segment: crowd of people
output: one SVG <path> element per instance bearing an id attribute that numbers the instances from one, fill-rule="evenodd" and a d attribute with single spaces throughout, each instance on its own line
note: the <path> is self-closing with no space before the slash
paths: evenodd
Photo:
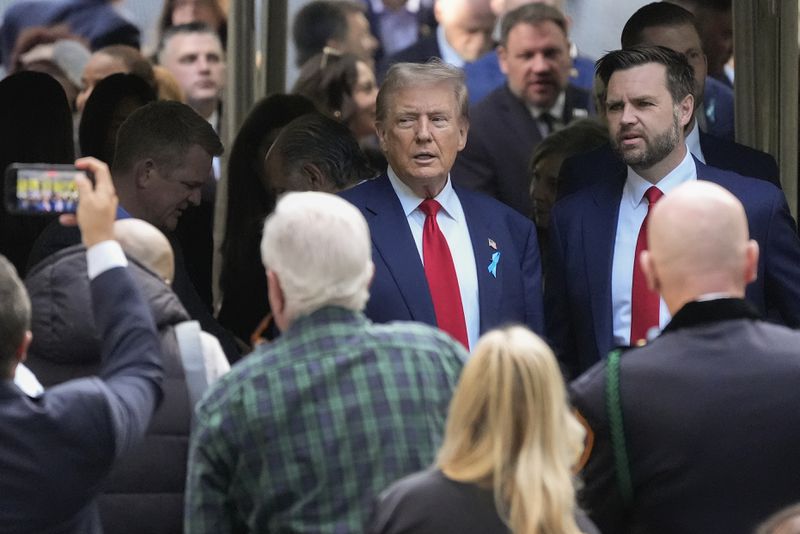
<path id="1" fill-rule="evenodd" d="M 616 50 L 588 59 L 573 42 L 563 0 L 311 0 L 290 21 L 300 75 L 289 91 L 260 99 L 223 148 L 227 1 L 167 0 L 157 26 L 158 48 L 140 51 L 140 32 L 112 0 L 19 1 L 5 12 L 0 30 L 0 52 L 7 76 L 0 81 L 0 164 L 74 164 L 79 170 L 76 213 L 29 216 L 0 204 L 0 532 L 189 534 L 237 532 L 408 533 L 800 533 L 799 418 L 800 241 L 773 156 L 734 142 L 730 49 L 724 36 L 731 0 L 651 2 L 629 13 Z M 223 226 L 218 283 L 214 282 L 214 225 Z M 217 183 L 225 184 L 224 210 L 217 209 Z"/>

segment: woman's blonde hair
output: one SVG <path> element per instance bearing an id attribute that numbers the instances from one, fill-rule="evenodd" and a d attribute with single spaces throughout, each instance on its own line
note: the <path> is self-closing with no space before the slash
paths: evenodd
<path id="1" fill-rule="evenodd" d="M 582 453 L 585 431 L 568 407 L 564 383 L 553 353 L 541 339 L 524 327 L 512 326 L 487 333 L 479 341 L 463 372 L 450 405 L 444 441 L 437 460 L 439 468 L 451 479 L 493 487 L 496 506 L 500 516 L 515 534 L 580 533 L 575 521 L 575 493 L 571 469 Z"/>

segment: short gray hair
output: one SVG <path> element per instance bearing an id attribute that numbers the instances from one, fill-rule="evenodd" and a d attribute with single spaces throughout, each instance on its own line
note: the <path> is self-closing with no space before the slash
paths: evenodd
<path id="1" fill-rule="evenodd" d="M 448 83 L 452 86 L 461 118 L 468 121 L 469 113 L 468 94 L 463 71 L 438 59 L 434 59 L 426 63 L 396 63 L 389 70 L 377 96 L 376 109 L 376 117 L 378 121 L 384 121 L 391 103 L 391 99 L 397 91 L 408 87 L 436 85 L 442 83 Z"/>
<path id="2" fill-rule="evenodd" d="M 265 222 L 261 244 L 261 253 L 264 266 L 277 274 L 286 300 L 287 314 L 289 322 L 327 306 L 338 306 L 357 311 L 363 310 L 369 297 L 368 289 L 374 270 L 371 255 L 371 244 L 369 230 L 365 219 L 356 207 L 335 195 L 319 192 L 292 192 L 281 197 L 272 213 Z"/>

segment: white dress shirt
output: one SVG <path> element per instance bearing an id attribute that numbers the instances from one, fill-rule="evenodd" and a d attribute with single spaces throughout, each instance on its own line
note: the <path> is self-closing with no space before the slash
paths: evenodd
<path id="1" fill-rule="evenodd" d="M 644 198 L 645 193 L 653 184 L 641 177 L 628 166 L 628 173 L 620 204 L 617 226 L 612 268 L 612 293 L 613 337 L 615 345 L 626 345 L 630 344 L 631 319 L 631 302 L 633 267 L 636 245 L 640 228 L 648 211 L 648 203 Z M 688 149 L 686 155 L 679 165 L 658 182 L 657 186 L 665 195 L 681 184 L 697 178 L 696 167 L 691 153 Z M 659 328 L 663 328 L 671 318 L 667 307 L 662 298 L 660 302 Z"/>
<path id="2" fill-rule="evenodd" d="M 565 101 L 565 91 L 561 91 L 553 105 L 547 109 L 535 106 L 527 105 L 532 117 L 535 121 L 542 138 L 547 137 L 551 133 L 544 122 L 540 117 L 545 112 L 549 113 L 553 119 L 553 131 L 557 130 L 564 126 L 563 120 Z"/>
<path id="3" fill-rule="evenodd" d="M 480 330 L 480 319 L 477 271 L 471 239 L 462 206 L 448 176 L 444 189 L 434 198 L 442 207 L 437 214 L 437 222 L 448 243 L 457 276 L 464 313 L 469 346 L 473 347 L 478 339 Z M 419 256 L 423 263 L 422 236 L 426 215 L 419 209 L 419 205 L 424 199 L 417 196 L 406 184 L 402 182 L 390 166 L 387 173 L 392 186 L 401 204 L 415 242 Z"/>

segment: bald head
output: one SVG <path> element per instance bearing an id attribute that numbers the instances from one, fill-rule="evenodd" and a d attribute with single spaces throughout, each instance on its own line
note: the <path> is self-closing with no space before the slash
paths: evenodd
<path id="1" fill-rule="evenodd" d="M 114 222 L 114 228 L 115 236 L 126 254 L 137 261 L 156 274 L 169 285 L 174 278 L 174 259 L 172 247 L 165 235 L 154 226 L 142 220 L 136 219 L 124 219 Z"/>
<path id="2" fill-rule="evenodd" d="M 705 294 L 720 293 L 743 298 L 746 285 L 756 278 L 758 259 L 758 244 L 750 239 L 745 211 L 738 199 L 722 187 L 707 181 L 696 181 L 684 184 L 668 194 L 655 206 L 648 224 L 648 238 L 649 250 L 643 254 L 641 261 L 651 287 L 659 291 L 673 314 L 685 304 Z"/>

